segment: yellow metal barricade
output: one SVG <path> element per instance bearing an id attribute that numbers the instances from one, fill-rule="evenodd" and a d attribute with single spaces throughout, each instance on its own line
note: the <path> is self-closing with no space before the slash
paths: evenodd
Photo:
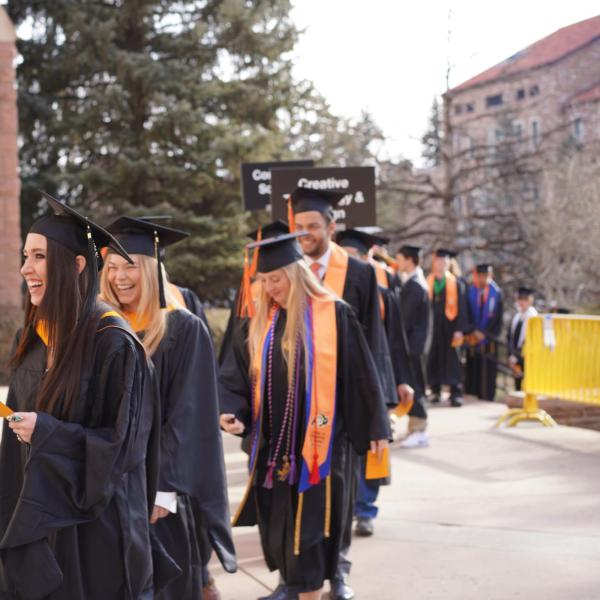
<path id="1" fill-rule="evenodd" d="M 542 396 L 575 402 L 600 405 L 600 317 L 548 314 L 528 319 L 524 348 L 525 374 L 523 385 L 525 396 L 523 408 L 510 410 L 500 418 L 496 426 L 506 422 L 508 426 L 513 426 L 524 420 L 537 420 L 549 427 L 556 424 L 550 415 L 538 407 L 538 397 Z"/>

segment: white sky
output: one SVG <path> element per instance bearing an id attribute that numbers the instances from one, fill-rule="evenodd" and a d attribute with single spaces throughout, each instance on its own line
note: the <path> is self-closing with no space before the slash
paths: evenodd
<path id="1" fill-rule="evenodd" d="M 350 117 L 358 116 L 363 108 L 371 112 L 389 139 L 388 147 L 392 156 L 400 155 L 415 160 L 420 156 L 420 138 L 426 127 L 433 96 L 445 91 L 445 75 L 448 56 L 452 65 L 450 86 L 456 85 L 513 54 L 524 47 L 564 26 L 600 14 L 600 3 L 596 0 L 575 0 L 550 2 L 542 0 L 413 0 L 294 0 L 293 18 L 299 27 L 306 30 L 295 50 L 295 73 L 297 77 L 311 79 L 329 102 L 334 113 Z M 452 34 L 448 44 L 449 24 Z"/>

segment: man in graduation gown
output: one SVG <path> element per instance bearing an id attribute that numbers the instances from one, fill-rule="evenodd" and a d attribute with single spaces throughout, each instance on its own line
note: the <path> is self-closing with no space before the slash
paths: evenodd
<path id="1" fill-rule="evenodd" d="M 517 290 L 517 311 L 512 320 L 507 333 L 508 361 L 510 366 L 515 374 L 514 381 L 517 392 L 521 390 L 525 367 L 523 352 L 527 327 L 527 323 L 530 318 L 538 315 L 538 311 L 534 308 L 534 289 L 522 286 Z"/>
<path id="2" fill-rule="evenodd" d="M 465 386 L 466 392 L 484 400 L 493 401 L 495 397 L 498 355 L 498 342 L 502 328 L 503 310 L 502 294 L 500 288 L 493 279 L 493 266 L 487 263 L 477 264 L 473 277 L 473 282 L 469 288 L 468 295 L 470 342 L 467 352 Z"/>
<path id="3" fill-rule="evenodd" d="M 414 448 L 428 446 L 429 440 L 426 432 L 427 426 L 427 415 L 425 391 L 427 378 L 426 372 L 427 358 L 431 342 L 432 318 L 430 302 L 427 285 L 423 272 L 420 266 L 421 248 L 417 246 L 404 245 L 398 250 L 397 257 L 398 267 L 402 274 L 403 284 L 400 292 L 402 315 L 407 342 L 410 363 L 409 376 L 409 382 L 414 390 L 414 401 L 409 414 L 408 436 L 402 441 L 401 448 Z"/>
<path id="4" fill-rule="evenodd" d="M 460 348 L 464 339 L 463 335 L 467 324 L 467 315 L 466 300 L 462 287 L 456 277 L 449 272 L 449 260 L 454 252 L 440 248 L 434 252 L 431 274 L 427 277 L 428 291 L 432 307 L 433 319 L 432 342 L 428 362 L 428 377 L 431 390 L 431 403 L 440 403 L 442 386 L 447 384 L 450 388 L 450 404 L 455 407 L 462 406 L 462 370 L 460 358 Z"/>
<path id="5" fill-rule="evenodd" d="M 401 311 L 399 288 L 396 275 L 392 273 L 382 264 L 368 255 L 372 248 L 385 244 L 388 240 L 380 235 L 376 235 L 361 228 L 351 228 L 339 232 L 336 236 L 336 242 L 350 255 L 373 267 L 379 287 L 380 299 L 380 312 L 385 331 L 394 373 L 396 386 L 405 401 L 410 402 L 413 396 L 413 391 L 409 384 L 409 374 L 410 368 L 407 343 Z M 355 510 L 356 523 L 355 533 L 362 537 L 371 536 L 374 532 L 373 520 L 377 517 L 378 511 L 376 504 L 380 485 L 387 485 L 390 481 L 375 479 L 365 479 L 365 464 L 363 464 L 360 475 Z M 394 397 L 389 407 L 397 405 L 398 398 Z"/>
<path id="6" fill-rule="evenodd" d="M 324 285 L 351 306 L 363 330 L 378 372 L 382 389 L 382 396 L 388 404 L 396 404 L 398 395 L 393 368 L 381 315 L 380 295 L 375 270 L 369 265 L 349 255 L 331 240 L 336 230 L 333 208 L 345 194 L 334 191 L 299 188 L 291 194 L 288 204 L 290 219 L 290 230 L 309 233 L 299 239 L 302 249 L 311 269 Z M 340 556 L 338 574 L 331 583 L 331 600 L 348 600 L 354 597 L 354 592 L 346 583 L 352 563 L 346 558 L 352 540 L 352 522 L 356 495 L 352 493 L 348 499 L 348 510 L 344 544 Z M 355 474 L 358 482 L 359 464 L 357 459 Z"/>

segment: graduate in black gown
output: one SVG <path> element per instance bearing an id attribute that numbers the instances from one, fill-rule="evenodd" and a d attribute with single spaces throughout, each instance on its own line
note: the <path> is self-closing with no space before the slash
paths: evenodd
<path id="1" fill-rule="evenodd" d="M 126 262 L 130 259 L 110 234 L 60 202 L 47 196 L 50 212 L 34 223 L 25 241 L 22 274 L 27 284 L 29 297 L 24 329 L 18 335 L 7 402 L 15 414 L 4 422 L 0 458 L 0 597 L 4 600 L 143 600 L 153 598 L 149 527 L 149 511 L 156 488 L 158 446 L 153 427 L 159 405 L 146 353 L 126 321 L 97 300 L 99 256 L 95 246 L 110 245 Z"/>
<path id="2" fill-rule="evenodd" d="M 498 343 L 501 332 L 503 319 L 503 304 L 502 293 L 497 283 L 493 279 L 493 266 L 485 262 L 476 266 L 473 276 L 473 282 L 468 291 L 468 296 L 470 344 L 467 353 L 465 375 L 465 391 L 481 399 L 493 401 L 495 397 L 497 372 L 498 352 Z"/>
<path id="3" fill-rule="evenodd" d="M 403 319 L 410 359 L 409 382 L 414 390 L 414 402 L 409 412 L 408 436 L 401 442 L 401 447 L 406 448 L 426 447 L 430 442 L 426 432 L 428 416 L 426 406 L 427 359 L 431 343 L 432 325 L 432 315 L 427 283 L 420 265 L 421 255 L 421 248 L 413 245 L 402 245 L 399 250 L 397 256 L 398 266 L 403 275 L 403 281 L 400 294 Z"/>
<path id="4" fill-rule="evenodd" d="M 221 395 L 221 425 L 227 432 L 248 436 L 251 448 L 249 488 L 234 519 L 236 525 L 258 524 L 264 553 L 269 569 L 278 569 L 289 587 L 302 599 L 319 598 L 324 580 L 334 578 L 348 518 L 348 498 L 352 484 L 353 452 L 364 454 L 370 447 L 380 453 L 387 445 L 389 427 L 376 369 L 360 326 L 349 306 L 339 301 L 319 284 L 307 268 L 293 234 L 259 242 L 258 272 L 261 284 L 253 316 L 242 324 L 220 369 Z"/>
<path id="5" fill-rule="evenodd" d="M 128 265 L 118 256 L 109 251 L 101 282 L 102 296 L 125 315 L 142 340 L 155 367 L 159 383 L 161 403 L 161 444 L 158 492 L 152 516 L 153 532 L 168 554 L 175 560 L 183 573 L 155 596 L 160 600 L 200 600 L 203 589 L 209 582 L 203 580 L 206 557 L 205 540 L 206 534 L 226 570 L 232 572 L 237 568 L 230 529 L 228 500 L 221 435 L 218 422 L 218 396 L 215 358 L 211 338 L 204 323 L 184 307 L 172 293 L 162 269 L 159 250 L 186 237 L 187 233 L 128 217 L 121 217 L 108 227 L 133 258 L 134 265 Z"/>
<path id="6" fill-rule="evenodd" d="M 534 306 L 535 298 L 535 291 L 530 287 L 520 286 L 517 291 L 517 299 L 516 301 L 517 311 L 513 317 L 507 332 L 508 362 L 514 373 L 515 390 L 519 391 L 521 390 L 525 369 L 525 364 L 523 350 L 525 342 L 525 336 L 527 329 L 527 323 L 529 319 L 538 315 L 538 312 Z"/>
<path id="7" fill-rule="evenodd" d="M 370 265 L 350 256 L 332 240 L 336 227 L 333 208 L 345 194 L 334 191 L 299 188 L 290 195 L 288 212 L 294 218 L 289 228 L 309 234 L 299 239 L 302 249 L 311 269 L 327 288 L 350 305 L 363 330 L 379 376 L 385 405 L 394 405 L 400 392 L 396 387 L 394 371 L 380 311 L 380 295 L 375 272 Z M 331 600 L 351 600 L 355 595 L 346 582 L 351 568 L 351 561 L 347 558 L 352 540 L 352 517 L 347 524 L 339 565 L 339 571 L 332 583 Z M 360 474 L 359 462 L 356 460 L 356 483 Z M 354 495 L 348 499 L 353 508 L 355 500 Z"/>
<path id="8" fill-rule="evenodd" d="M 388 240 L 383 237 L 359 228 L 351 228 L 339 232 L 336 236 L 336 242 L 350 255 L 371 266 L 375 271 L 380 297 L 380 313 L 386 336 L 395 377 L 395 383 L 404 401 L 408 403 L 413 402 L 413 391 L 408 382 L 410 368 L 407 343 L 401 311 L 399 286 L 395 274 L 391 274 L 384 266 L 369 255 L 372 249 L 384 245 Z M 390 480 L 366 479 L 366 465 L 363 460 L 358 486 L 355 510 L 356 524 L 354 530 L 357 536 L 368 537 L 374 533 L 374 521 L 379 513 L 376 504 L 380 486 L 389 484 Z M 394 396 L 387 407 L 392 408 L 398 404 L 398 396 Z"/>
<path id="9" fill-rule="evenodd" d="M 455 253 L 445 249 L 437 249 L 434 254 L 431 273 L 427 279 L 429 295 L 432 307 L 433 318 L 432 341 L 428 361 L 428 378 L 431 389 L 431 403 L 438 403 L 441 398 L 442 385 L 450 386 L 450 406 L 458 407 L 463 405 L 462 370 L 460 355 L 460 348 L 463 342 L 468 320 L 465 294 L 460 282 L 449 270 L 449 259 Z"/>

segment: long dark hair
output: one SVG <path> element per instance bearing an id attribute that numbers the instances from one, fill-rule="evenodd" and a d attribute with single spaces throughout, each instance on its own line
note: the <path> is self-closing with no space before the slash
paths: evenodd
<path id="1" fill-rule="evenodd" d="M 25 318 L 25 326 L 12 363 L 13 368 L 18 367 L 23 361 L 35 338 L 36 325 L 42 320 L 48 332 L 48 347 L 52 357 L 52 364 L 44 378 L 36 400 L 36 411 L 49 413 L 60 418 L 73 418 L 78 404 L 82 372 L 91 359 L 95 334 L 98 325 L 99 311 L 97 304 L 98 286 L 97 264 L 94 257 L 86 256 L 86 268 L 78 275 L 74 252 L 47 238 L 47 280 L 45 292 L 40 307 L 34 307 L 29 300 Z"/>

